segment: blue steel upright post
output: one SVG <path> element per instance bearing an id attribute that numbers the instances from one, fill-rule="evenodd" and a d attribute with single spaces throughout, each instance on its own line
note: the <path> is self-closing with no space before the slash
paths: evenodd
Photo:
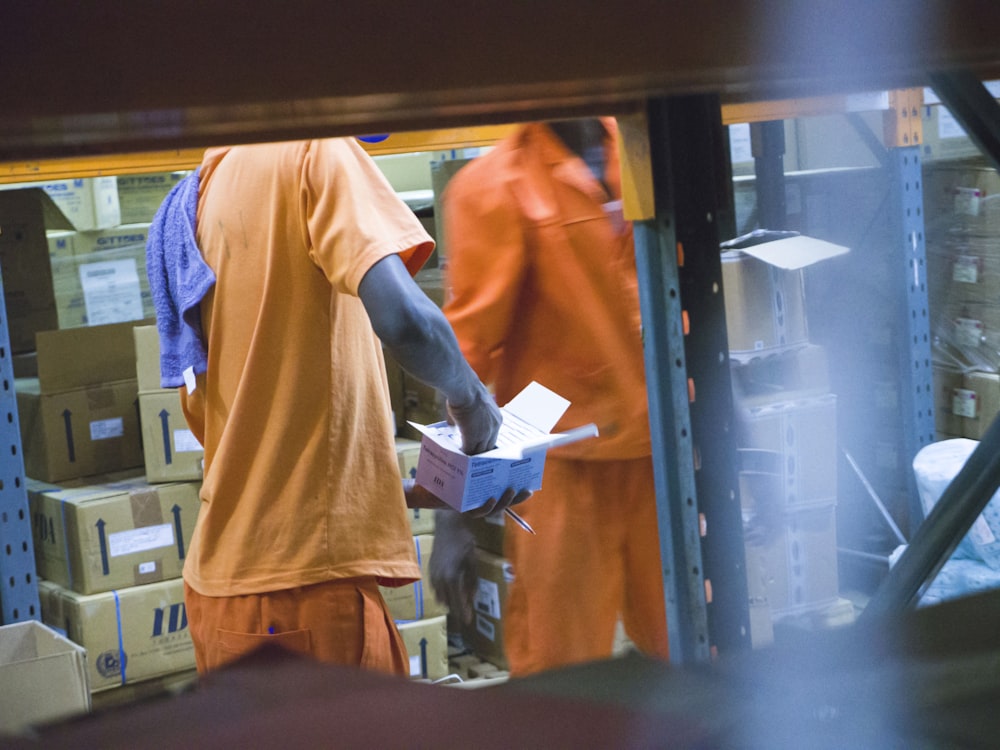
<path id="1" fill-rule="evenodd" d="M 662 559 L 671 663 L 708 662 L 716 653 L 750 648 L 747 584 L 739 494 L 726 323 L 721 281 L 720 225 L 732 209 L 731 177 L 718 97 L 692 96 L 649 101 L 644 118 L 621 118 L 627 168 L 625 197 L 637 205 L 628 208 L 634 225 Z"/>
<path id="2" fill-rule="evenodd" d="M 0 386 L 0 495 L 0 620 L 3 624 L 40 619 L 40 609 L 32 533 L 25 481 L 25 472 L 14 384 L 14 376 L 5 301 L 0 273 Z"/>
<path id="3" fill-rule="evenodd" d="M 891 98 L 891 109 L 885 116 L 886 142 L 888 147 L 889 195 L 888 214 L 894 259 L 891 265 L 897 269 L 897 320 L 900 383 L 902 467 L 909 498 L 910 529 L 916 528 L 923 518 L 911 462 L 922 447 L 936 441 L 935 426 L 930 314 L 928 297 L 921 148 L 922 132 L 919 114 L 923 91 L 917 89 L 894 92 Z"/>

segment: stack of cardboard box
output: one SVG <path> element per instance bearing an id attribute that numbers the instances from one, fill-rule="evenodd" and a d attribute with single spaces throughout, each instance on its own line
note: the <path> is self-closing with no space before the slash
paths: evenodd
<path id="1" fill-rule="evenodd" d="M 0 193 L 0 256 L 3 264 L 9 328 L 13 354 L 34 352 L 36 332 L 64 328 L 136 320 L 153 315 L 152 301 L 145 271 L 145 243 L 153 211 L 137 211 L 130 200 L 129 220 L 124 222 L 120 200 L 130 192 L 121 190 L 114 176 L 4 185 Z"/>
<path id="2" fill-rule="evenodd" d="M 35 377 L 17 379 L 16 387 L 43 621 L 86 649 L 90 689 L 94 692 L 194 668 L 194 658 L 184 609 L 181 571 L 200 505 L 200 481 L 163 474 L 152 480 L 146 474 L 141 434 L 135 322 L 39 332 Z"/>
<path id="3" fill-rule="evenodd" d="M 828 612 L 840 603 L 835 514 L 837 498 L 837 398 L 830 390 L 825 350 L 809 341 L 802 268 L 782 268 L 737 250 L 723 253 L 723 273 L 740 465 L 740 491 L 743 514 L 753 644 L 762 645 L 773 639 L 773 623 L 782 618 Z"/>
<path id="4" fill-rule="evenodd" d="M 381 587 L 382 594 L 402 636 L 409 656 L 411 678 L 437 681 L 448 674 L 447 645 L 447 608 L 435 595 L 429 579 L 429 561 L 433 549 L 435 524 L 434 511 L 426 509 L 410 509 L 409 514 L 414 546 L 421 571 L 421 579 L 411 584 L 395 588 Z M 401 477 L 412 479 L 415 475 L 420 448 L 420 442 L 404 438 L 396 438 L 396 449 Z"/>
<path id="5" fill-rule="evenodd" d="M 979 439 L 1000 409 L 1000 228 L 1000 175 L 979 159 L 935 164 L 925 167 L 926 240 L 930 307 L 935 321 L 934 375 L 936 428 L 941 438 L 960 437 Z"/>
<path id="6" fill-rule="evenodd" d="M 143 463 L 147 480 L 153 483 L 179 481 L 202 481 L 204 449 L 188 427 L 181 407 L 180 392 L 175 388 L 162 388 L 161 381 L 159 335 L 155 325 L 137 325 L 133 329 L 138 397 L 138 411 L 142 434 Z"/>

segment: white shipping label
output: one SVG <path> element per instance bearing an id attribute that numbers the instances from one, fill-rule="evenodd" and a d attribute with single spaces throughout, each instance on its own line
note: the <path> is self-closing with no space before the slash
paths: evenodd
<path id="1" fill-rule="evenodd" d="M 419 655 L 409 657 L 409 675 L 412 677 L 420 677 L 422 673 L 421 666 L 421 660 Z"/>
<path id="2" fill-rule="evenodd" d="M 952 279 L 956 282 L 973 284 L 978 283 L 979 263 L 979 259 L 974 256 L 959 256 L 954 260 Z"/>
<path id="3" fill-rule="evenodd" d="M 108 537 L 108 547 L 110 556 L 113 557 L 165 547 L 173 546 L 175 542 L 173 526 L 169 524 L 161 524 L 112 533 Z"/>
<path id="4" fill-rule="evenodd" d="M 982 191 L 975 188 L 962 188 L 960 187 L 955 189 L 954 200 L 954 210 L 956 214 L 976 216 L 980 214 L 982 195 Z"/>
<path id="5" fill-rule="evenodd" d="M 78 269 L 84 294 L 88 326 L 143 319 L 143 311 L 140 282 L 135 259 L 129 259 L 82 264 Z"/>
<path id="6" fill-rule="evenodd" d="M 495 619 L 500 619 L 500 605 L 499 588 L 497 583 L 479 577 L 477 590 L 474 599 L 474 607 L 476 611 L 486 614 Z"/>
<path id="7" fill-rule="evenodd" d="M 178 429 L 173 432 L 174 451 L 178 453 L 187 452 L 199 452 L 203 450 L 201 445 L 189 429 Z"/>
<path id="8" fill-rule="evenodd" d="M 729 126 L 730 152 L 732 163 L 737 164 L 755 161 L 752 153 L 750 123 L 738 123 Z"/>
<path id="9" fill-rule="evenodd" d="M 995 543 L 996 539 L 989 525 L 983 517 L 979 516 L 973 525 L 969 532 L 972 539 L 976 544 L 984 546 Z"/>
<path id="10" fill-rule="evenodd" d="M 983 329 L 983 323 L 979 320 L 964 318 L 958 318 L 955 322 L 955 329 L 956 343 L 961 346 L 978 347 L 982 341 Z"/>
<path id="11" fill-rule="evenodd" d="M 89 423 L 91 440 L 96 441 L 117 438 L 124 436 L 124 429 L 123 418 L 113 418 L 93 421 Z"/>
<path id="12" fill-rule="evenodd" d="M 966 137 L 965 131 L 948 109 L 942 106 L 937 108 L 938 112 L 938 132 L 939 138 L 959 138 Z"/>
<path id="13" fill-rule="evenodd" d="M 975 391 L 964 389 L 954 389 L 952 397 L 952 413 L 956 416 L 971 418 L 975 418 L 978 416 L 977 411 L 978 400 Z"/>
<path id="14" fill-rule="evenodd" d="M 138 564 L 138 572 L 143 575 L 155 573 L 158 564 L 154 561 L 149 561 Z"/>

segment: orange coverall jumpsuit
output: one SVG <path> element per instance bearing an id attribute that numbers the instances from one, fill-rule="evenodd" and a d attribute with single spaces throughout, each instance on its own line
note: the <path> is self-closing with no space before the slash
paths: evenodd
<path id="1" fill-rule="evenodd" d="M 610 656 L 619 616 L 631 640 L 647 655 L 668 656 L 637 282 L 631 226 L 621 220 L 619 167 L 614 120 L 605 120 L 608 195 L 583 162 L 544 124 L 527 124 L 455 175 L 444 193 L 445 249 L 450 296 L 444 308 L 466 357 L 483 381 L 493 385 L 498 403 L 504 404 L 534 379 L 572 402 L 556 431 L 596 422 L 601 436 L 552 450 L 547 457 L 542 489 L 518 511 L 536 530 L 537 536 L 520 533 L 508 524 L 504 550 L 515 571 L 505 610 L 505 650 L 514 675 Z"/>

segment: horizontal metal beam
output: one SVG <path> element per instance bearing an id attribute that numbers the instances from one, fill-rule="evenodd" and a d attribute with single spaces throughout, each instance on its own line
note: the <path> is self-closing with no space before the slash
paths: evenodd
<path id="1" fill-rule="evenodd" d="M 569 114 L 620 113 L 652 97 L 696 93 L 719 94 L 723 103 L 817 96 L 926 85 L 925 70 L 962 67 L 983 78 L 1000 76 L 1000 4 L 986 0 L 818 0 L 808 3 L 738 0 L 680 4 L 622 0 L 616 3 L 578 0 L 569 12 L 563 2 L 478 4 L 472 13 L 466 5 L 442 0 L 376 5 L 356 0 L 298 0 L 234 8 L 221 0 L 175 0 L 169 3 L 121 3 L 117 0 L 96 0 L 83 4 L 39 0 L 6 6 L 0 58 L 0 161 L 184 148 L 222 143 L 492 124 Z"/>

